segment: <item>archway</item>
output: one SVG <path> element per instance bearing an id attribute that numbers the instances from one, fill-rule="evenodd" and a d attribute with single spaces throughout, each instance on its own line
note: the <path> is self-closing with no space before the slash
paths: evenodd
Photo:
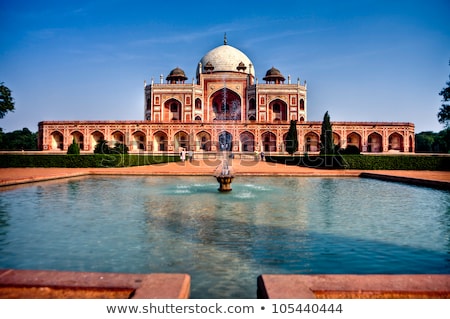
<path id="1" fill-rule="evenodd" d="M 313 132 L 310 132 L 306 134 L 304 138 L 305 142 L 305 151 L 308 152 L 318 152 L 319 150 L 319 142 L 320 140 L 319 135 Z"/>
<path id="2" fill-rule="evenodd" d="M 113 147 L 118 143 L 120 144 L 124 144 L 124 139 L 125 141 L 124 135 L 123 133 L 119 131 L 116 131 L 111 134 L 111 145 L 109 146 Z"/>
<path id="3" fill-rule="evenodd" d="M 64 141 L 63 134 L 57 131 L 56 131 L 51 134 L 51 149 L 54 150 L 63 150 L 64 145 Z"/>
<path id="4" fill-rule="evenodd" d="M 80 150 L 83 150 L 84 148 L 84 136 L 81 132 L 77 131 L 74 131 L 71 135 L 73 141 L 79 145 Z"/>
<path id="5" fill-rule="evenodd" d="M 211 112 L 213 120 L 241 120 L 241 99 L 239 95 L 235 92 L 226 88 L 216 91 L 211 97 L 211 104 L 212 108 Z"/>
<path id="6" fill-rule="evenodd" d="M 146 138 L 145 133 L 142 132 L 142 131 L 138 131 L 132 134 L 132 150 L 136 151 L 139 150 L 146 150 Z"/>
<path id="7" fill-rule="evenodd" d="M 240 150 L 243 152 L 254 152 L 255 150 L 255 145 L 254 136 L 252 133 L 245 131 L 247 132 L 243 132 L 240 136 Z"/>
<path id="8" fill-rule="evenodd" d="M 288 117 L 287 116 L 287 104 L 283 101 L 279 99 L 270 102 L 269 105 L 269 119 L 271 122 L 276 121 L 287 121 Z"/>
<path id="9" fill-rule="evenodd" d="M 351 145 L 354 146 L 358 147 L 359 151 L 363 151 L 362 150 L 361 136 L 357 133 L 353 132 L 347 135 L 347 147 Z"/>
<path id="10" fill-rule="evenodd" d="M 388 149 L 390 150 L 401 151 L 401 153 L 404 149 L 403 135 L 402 137 L 402 135 L 396 132 L 389 136 L 389 142 Z"/>
<path id="11" fill-rule="evenodd" d="M 383 152 L 382 137 L 379 133 L 373 132 L 368 136 L 367 143 L 367 152 Z"/>
<path id="12" fill-rule="evenodd" d="M 276 152 L 277 150 L 277 143 L 276 136 L 274 133 L 270 132 L 265 132 L 262 136 L 263 151 L 266 152 Z"/>
<path id="13" fill-rule="evenodd" d="M 221 151 L 231 151 L 232 149 L 233 143 L 232 138 L 232 134 L 226 131 L 224 131 L 219 135 L 218 148 Z"/>
<path id="14" fill-rule="evenodd" d="M 164 103 L 164 108 L 163 121 L 179 121 L 183 119 L 182 116 L 182 106 L 181 102 L 173 98 L 168 100 Z"/>
<path id="15" fill-rule="evenodd" d="M 168 138 L 166 133 L 160 131 L 156 133 L 155 132 L 153 139 L 153 150 L 159 152 L 163 152 L 168 151 Z"/>
<path id="16" fill-rule="evenodd" d="M 181 148 L 183 148 L 187 150 L 190 150 L 190 145 L 189 136 L 186 132 L 182 131 L 178 131 L 174 136 L 174 150 L 177 151 Z"/>
<path id="17" fill-rule="evenodd" d="M 96 131 L 91 134 L 91 142 L 92 150 L 94 150 L 97 145 L 100 141 L 105 140 L 104 135 L 104 134 L 98 131 Z"/>
<path id="18" fill-rule="evenodd" d="M 204 131 L 202 131 L 196 135 L 196 151 L 201 151 L 199 150 L 207 151 L 211 151 L 211 135 L 208 133 Z"/>

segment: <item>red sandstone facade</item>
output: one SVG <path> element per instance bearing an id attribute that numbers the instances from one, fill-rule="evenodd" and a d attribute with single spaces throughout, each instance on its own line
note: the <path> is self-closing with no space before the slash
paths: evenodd
<path id="1" fill-rule="evenodd" d="M 321 122 L 307 122 L 307 85 L 299 79 L 293 85 L 289 76 L 287 81 L 280 71 L 273 67 L 267 71 L 263 79 L 264 83 L 259 83 L 255 76 L 253 65 L 248 57 L 237 49 L 227 44 L 225 39 L 224 44 L 208 52 L 200 61 L 197 67 L 196 80 L 186 84 L 187 77 L 182 69 L 176 68 L 165 78 L 161 75 L 159 83 L 145 84 L 144 121 L 44 121 L 39 123 L 39 149 L 46 151 L 65 151 L 74 139 L 79 144 L 82 151 L 92 152 L 99 140 L 108 140 L 111 147 L 120 142 L 127 145 L 131 152 L 178 152 L 182 147 L 197 152 L 214 152 L 222 150 L 237 152 L 286 152 L 286 137 L 291 121 L 296 119 L 300 152 L 319 152 Z M 363 152 L 382 153 L 391 152 L 414 152 L 414 124 L 393 122 L 333 122 L 334 143 L 344 148 L 350 145 L 355 145 Z"/>

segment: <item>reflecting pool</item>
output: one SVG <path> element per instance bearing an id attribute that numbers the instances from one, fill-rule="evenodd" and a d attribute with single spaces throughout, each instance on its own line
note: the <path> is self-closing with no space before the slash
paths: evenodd
<path id="1" fill-rule="evenodd" d="M 370 179 L 302 177 L 237 177 L 233 182 L 233 192 L 220 194 L 215 177 L 107 177 L 99 176 L 41 183 L 0 191 L 0 268 L 35 269 L 139 273 L 166 272 L 178 272 L 191 274 L 191 298 L 256 298 L 256 277 L 262 273 L 331 274 L 353 273 L 357 274 L 450 273 L 450 192 Z"/>

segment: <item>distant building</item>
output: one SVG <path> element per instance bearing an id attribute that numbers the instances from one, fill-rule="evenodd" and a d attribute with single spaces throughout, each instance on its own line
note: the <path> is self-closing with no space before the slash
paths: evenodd
<path id="1" fill-rule="evenodd" d="M 39 123 L 39 149 L 46 151 L 66 151 L 73 140 L 77 141 L 83 151 L 93 151 L 99 140 L 107 140 L 112 147 L 116 143 L 126 144 L 132 152 L 177 152 L 182 148 L 199 152 L 214 152 L 222 150 L 229 150 L 235 152 L 285 152 L 286 137 L 290 124 L 290 120 L 297 120 L 298 128 L 299 152 L 319 152 L 321 121 L 307 121 L 307 84 L 299 79 L 292 81 L 290 77 L 285 77 L 275 66 L 268 69 L 261 84 L 256 77 L 254 65 L 244 53 L 228 44 L 225 36 L 224 44 L 212 49 L 201 58 L 196 69 L 196 79 L 189 82 L 185 72 L 177 66 L 165 77 L 161 75 L 158 84 L 152 79 L 150 84 L 145 83 L 144 121 L 44 121 Z M 350 145 L 356 145 L 362 152 L 385 153 L 390 151 L 401 152 L 414 152 L 414 124 L 400 122 L 332 122 L 333 127 L 334 143 L 344 148 Z"/>

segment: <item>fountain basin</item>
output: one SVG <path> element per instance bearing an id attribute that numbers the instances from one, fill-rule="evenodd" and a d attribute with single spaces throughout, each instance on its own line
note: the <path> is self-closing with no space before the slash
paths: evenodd
<path id="1" fill-rule="evenodd" d="M 221 192 L 228 192 L 232 190 L 231 185 L 234 176 L 228 175 L 220 175 L 216 177 L 216 178 L 220 185 L 219 189 L 217 189 Z"/>

